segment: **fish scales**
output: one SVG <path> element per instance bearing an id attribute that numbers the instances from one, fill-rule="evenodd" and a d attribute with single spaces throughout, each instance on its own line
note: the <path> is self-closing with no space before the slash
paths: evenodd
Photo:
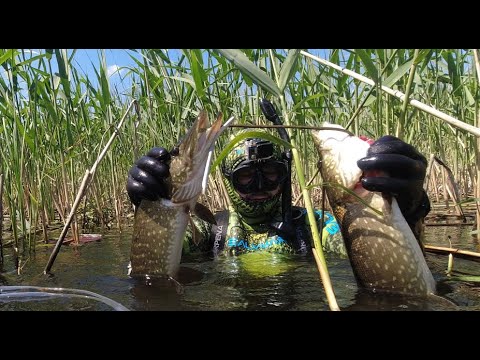
<path id="1" fill-rule="evenodd" d="M 208 154 L 217 138 L 227 128 L 222 126 L 222 115 L 220 114 L 209 129 L 206 111 L 202 111 L 197 119 L 178 146 L 178 155 L 172 156 L 170 164 L 170 175 L 169 179 L 171 200 L 165 199 L 154 201 L 142 200 L 135 213 L 133 236 L 130 259 L 131 275 L 166 276 L 173 277 L 177 275 L 180 265 L 183 243 L 190 214 L 194 209 L 198 199 L 202 192 L 202 178 L 207 164 Z"/>
<path id="2" fill-rule="evenodd" d="M 153 201 L 143 200 L 141 205 L 137 211 L 135 216 L 134 237 L 131 249 L 131 257 L 132 275 L 143 274 L 154 276 L 164 275 L 175 276 L 178 271 L 182 252 L 182 242 L 175 239 L 183 239 L 188 221 L 189 214 L 182 208 L 173 205 L 171 201 L 164 199 L 158 201 Z"/>
<path id="3" fill-rule="evenodd" d="M 402 214 L 395 198 L 381 193 L 366 191 L 359 183 L 362 172 L 355 163 L 366 155 L 369 145 L 365 141 L 341 131 L 329 130 L 312 131 L 315 144 L 320 156 L 320 172 L 324 182 L 329 183 L 326 189 L 327 197 L 340 227 L 350 261 L 356 278 L 360 286 L 374 290 L 416 295 L 426 295 L 435 293 L 435 282 L 417 240 Z M 346 191 L 339 184 L 357 194 L 368 206 Z M 343 128 L 328 123 L 323 126 Z M 383 213 L 378 214 L 372 208 Z"/>

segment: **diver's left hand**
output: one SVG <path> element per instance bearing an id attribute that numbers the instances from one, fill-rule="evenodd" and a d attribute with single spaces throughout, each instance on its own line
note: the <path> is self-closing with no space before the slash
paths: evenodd
<path id="1" fill-rule="evenodd" d="M 430 205 L 428 197 L 423 189 L 423 184 L 426 173 L 427 161 L 425 157 L 421 154 L 411 145 L 393 136 L 387 135 L 382 137 L 373 143 L 368 150 L 367 156 L 357 161 L 357 165 L 365 173 L 361 181 L 364 188 L 371 191 L 376 191 L 390 194 L 396 197 L 398 203 L 403 215 L 409 223 L 414 223 L 420 218 L 426 216 L 430 209 Z"/>

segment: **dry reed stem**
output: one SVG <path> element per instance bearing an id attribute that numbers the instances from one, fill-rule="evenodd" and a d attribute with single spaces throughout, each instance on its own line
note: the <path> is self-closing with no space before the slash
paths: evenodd
<path id="1" fill-rule="evenodd" d="M 447 255 L 449 254 L 458 255 L 465 258 L 477 261 L 480 261 L 480 253 L 448 247 L 442 247 L 426 244 L 424 246 L 425 250 L 431 252 L 435 253 L 439 253 Z"/>
<path id="2" fill-rule="evenodd" d="M 319 271 L 322 282 L 328 282 L 323 284 L 326 294 L 330 308 L 330 310 L 335 311 L 340 311 L 340 309 L 336 301 L 335 294 L 334 296 L 332 285 L 328 273 L 325 273 L 325 270 L 321 263 L 321 261 L 318 254 L 317 255 L 316 249 L 312 247 L 312 251 Z"/>
<path id="3" fill-rule="evenodd" d="M 426 112 L 434 116 L 443 120 L 453 126 L 464 130 L 480 138 L 480 128 L 468 124 L 442 112 L 428 105 L 424 104 L 416 100 L 412 99 L 408 101 L 410 105 Z M 375 87 L 376 83 L 372 80 L 364 76 L 345 68 L 343 68 L 335 64 L 310 54 L 304 51 L 300 52 L 305 56 L 314 59 L 320 63 L 333 68 L 354 78 Z M 392 89 L 381 84 L 380 88 L 388 94 L 398 98 L 403 101 L 404 101 L 406 97 L 405 94 L 397 90 Z"/>
<path id="4" fill-rule="evenodd" d="M 125 112 L 107 143 L 90 170 L 86 170 L 85 174 L 67 220 L 53 251 L 44 270 L 45 275 L 49 272 L 58 253 L 71 223 L 75 215 L 77 209 L 88 187 L 94 176 L 99 163 L 103 159 L 114 140 L 119 134 L 119 130 L 122 126 L 125 120 L 127 115 L 132 107 L 137 101 L 133 100 Z"/>

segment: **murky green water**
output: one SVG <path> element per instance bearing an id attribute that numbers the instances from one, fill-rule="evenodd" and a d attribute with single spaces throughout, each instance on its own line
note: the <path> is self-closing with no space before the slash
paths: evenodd
<path id="1" fill-rule="evenodd" d="M 52 268 L 52 275 L 43 275 L 43 271 L 54 246 L 38 246 L 36 252 L 27 262 L 20 276 L 15 274 L 10 249 L 5 249 L 5 272 L 0 275 L 0 284 L 5 286 L 20 285 L 81 289 L 91 291 L 109 298 L 132 310 L 305 310 L 321 311 L 329 309 L 313 258 L 270 254 L 248 254 L 237 257 L 214 259 L 203 256 L 192 256 L 183 259 L 179 281 L 182 285 L 169 281 L 155 282 L 130 278 L 127 274 L 131 237 L 130 233 L 104 233 L 102 241 L 91 243 L 78 247 L 63 246 Z M 338 303 L 342 310 L 480 310 L 480 283 L 448 280 L 445 274 L 448 256 L 427 253 L 427 261 L 438 283 L 439 295 L 455 303 L 455 306 L 440 298 L 421 299 L 368 293 L 357 288 L 348 260 L 327 257 L 331 278 Z M 113 310 L 112 306 L 87 298 L 66 296 L 58 297 L 46 296 L 40 297 L 33 294 L 15 299 L 0 296 L 0 310 Z M 452 246 L 467 250 L 480 251 L 478 241 L 469 235 L 470 227 L 427 227 L 427 243 L 448 247 L 447 235 L 451 237 Z M 454 275 L 469 275 L 480 276 L 480 263 L 462 259 L 454 259 Z"/>

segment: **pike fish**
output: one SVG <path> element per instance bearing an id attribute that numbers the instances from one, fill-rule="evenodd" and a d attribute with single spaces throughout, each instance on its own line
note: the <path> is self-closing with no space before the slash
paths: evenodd
<path id="1" fill-rule="evenodd" d="M 343 131 L 331 130 L 312 130 L 315 145 L 320 155 L 319 170 L 324 182 L 328 183 L 326 194 L 335 216 L 339 224 L 353 271 L 359 285 L 370 290 L 421 296 L 435 293 L 436 284 L 417 240 L 402 214 L 395 197 L 376 192 L 371 192 L 363 188 L 360 182 L 362 172 L 356 161 L 365 156 L 370 145 L 364 141 Z M 346 188 L 364 200 L 365 204 L 358 199 L 342 187 Z M 324 126 L 342 128 L 341 126 L 325 123 Z M 382 215 L 372 210 L 377 209 Z"/>
<path id="2" fill-rule="evenodd" d="M 206 111 L 201 111 L 197 119 L 177 147 L 178 153 L 172 153 L 170 165 L 170 199 L 161 199 L 156 201 L 142 200 L 135 213 L 133 237 L 130 260 L 130 275 L 165 276 L 173 278 L 177 275 L 180 265 L 183 243 L 187 226 L 190 220 L 190 214 L 200 207 L 197 201 L 202 192 L 202 179 L 209 167 L 211 151 L 217 138 L 228 126 L 222 126 L 222 114 L 219 115 L 210 128 L 208 128 L 208 120 Z M 214 221 L 212 213 L 210 221 Z"/>

